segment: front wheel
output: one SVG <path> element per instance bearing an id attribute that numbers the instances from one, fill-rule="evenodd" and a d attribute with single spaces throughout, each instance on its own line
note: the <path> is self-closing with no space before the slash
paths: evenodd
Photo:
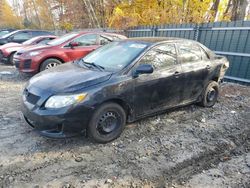
<path id="1" fill-rule="evenodd" d="M 13 65 L 14 65 L 13 58 L 14 60 L 14 54 L 16 53 L 12 53 L 12 55 L 11 53 L 8 59 L 8 64 Z"/>
<path id="2" fill-rule="evenodd" d="M 51 58 L 46 60 L 42 63 L 42 64 L 40 68 L 40 72 L 45 70 L 48 69 L 55 67 L 61 64 L 62 62 L 57 59 Z"/>
<path id="3" fill-rule="evenodd" d="M 125 126 L 126 122 L 126 114 L 123 108 L 119 105 L 115 103 L 105 103 L 98 108 L 93 115 L 88 126 L 88 135 L 95 141 L 101 143 L 106 143 L 111 141 L 119 137 L 123 130 Z"/>
<path id="4" fill-rule="evenodd" d="M 214 106 L 214 105 L 216 102 L 218 98 L 219 94 L 219 86 L 217 82 L 213 81 L 212 81 L 210 82 L 209 82 L 202 95 L 202 98 L 201 105 L 205 107 L 210 107 Z"/>

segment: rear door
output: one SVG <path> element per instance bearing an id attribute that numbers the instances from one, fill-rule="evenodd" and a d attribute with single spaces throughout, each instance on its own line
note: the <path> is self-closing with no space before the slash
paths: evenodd
<path id="1" fill-rule="evenodd" d="M 85 56 L 89 53 L 93 51 L 100 46 L 97 44 L 97 40 L 98 38 L 97 34 L 85 34 L 81 36 L 74 39 L 64 46 L 64 51 L 71 61 L 78 59 L 79 59 Z M 78 43 L 79 46 L 78 46 L 71 48 L 69 45 L 70 42 L 74 42 Z"/>
<path id="2" fill-rule="evenodd" d="M 141 116 L 163 109 L 172 107 L 178 105 L 180 98 L 180 92 L 182 88 L 182 84 L 181 67 L 178 63 L 176 55 L 177 55 L 176 50 L 175 44 L 170 43 L 157 46 L 147 52 L 136 65 L 135 68 L 140 64 L 151 64 L 154 68 L 154 72 L 151 74 L 144 74 L 134 79 L 134 105 L 136 110 L 136 116 Z"/>
<path id="3" fill-rule="evenodd" d="M 187 42 L 183 43 L 177 43 L 178 50 L 180 62 L 181 62 L 184 80 L 183 78 L 183 87 L 186 90 L 182 92 L 181 98 L 181 102 L 186 103 L 190 101 L 190 102 L 197 99 L 200 95 L 202 92 L 207 79 L 209 75 L 210 67 L 211 69 L 210 61 L 208 61 L 202 53 L 201 48 L 197 43 L 189 42 Z"/>

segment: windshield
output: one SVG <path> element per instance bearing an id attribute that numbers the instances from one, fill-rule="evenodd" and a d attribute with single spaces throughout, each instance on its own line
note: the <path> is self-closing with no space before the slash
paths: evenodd
<path id="1" fill-rule="evenodd" d="M 83 62 L 89 63 L 93 63 L 96 65 L 103 67 L 104 70 L 109 71 L 115 72 L 121 70 L 133 61 L 140 53 L 144 51 L 144 50 L 147 46 L 147 44 L 139 43 L 132 41 L 124 41 L 122 42 L 113 42 L 98 49 L 83 58 Z"/>
<path id="2" fill-rule="evenodd" d="M 52 41 L 47 43 L 49 45 L 59 45 L 67 41 L 73 37 L 77 36 L 79 34 L 75 33 L 69 33 L 71 34 L 67 34 L 63 36 L 53 40 Z"/>
<path id="3" fill-rule="evenodd" d="M 0 38 L 5 35 L 9 33 L 9 31 L 0 31 Z"/>
<path id="4" fill-rule="evenodd" d="M 29 45 L 36 41 L 36 40 L 40 38 L 41 37 L 36 37 L 32 38 L 22 43 L 25 45 Z"/>
<path id="5" fill-rule="evenodd" d="M 12 32 L 11 32 L 0 37 L 2 38 L 6 38 L 19 31 L 14 31 Z"/>

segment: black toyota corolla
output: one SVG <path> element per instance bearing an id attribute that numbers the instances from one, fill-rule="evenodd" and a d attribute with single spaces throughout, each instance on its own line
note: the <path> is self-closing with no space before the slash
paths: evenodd
<path id="1" fill-rule="evenodd" d="M 126 123 L 176 107 L 198 102 L 206 107 L 210 107 L 214 105 L 217 99 L 219 90 L 218 84 L 223 77 L 227 69 L 229 64 L 226 58 L 216 55 L 204 46 L 194 41 L 184 39 L 172 38 L 134 38 L 118 42 L 114 42 L 102 47 L 91 53 L 82 59 L 72 63 L 68 63 L 43 72 L 31 78 L 24 90 L 23 95 L 22 111 L 27 122 L 44 136 L 56 138 L 61 138 L 87 131 L 88 135 L 96 141 L 103 143 L 108 142 L 118 137 L 122 132 Z"/>

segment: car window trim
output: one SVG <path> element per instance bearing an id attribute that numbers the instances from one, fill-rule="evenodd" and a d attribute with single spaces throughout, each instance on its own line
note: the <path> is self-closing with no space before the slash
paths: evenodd
<path id="1" fill-rule="evenodd" d="M 207 59 L 203 59 L 203 55 L 202 58 L 202 60 L 207 60 L 205 61 L 210 60 L 211 60 L 210 56 L 209 55 L 205 49 L 203 48 L 201 48 L 203 47 L 199 45 L 202 52 L 204 52 L 205 56 L 206 54 Z"/>

